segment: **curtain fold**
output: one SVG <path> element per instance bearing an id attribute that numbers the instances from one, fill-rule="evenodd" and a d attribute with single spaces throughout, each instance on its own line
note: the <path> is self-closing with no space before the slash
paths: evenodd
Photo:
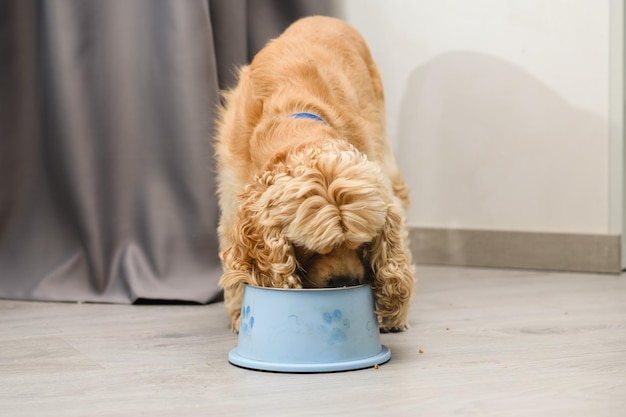
<path id="1" fill-rule="evenodd" d="M 216 230 L 218 216 L 211 139 L 219 89 L 234 84 L 235 67 L 245 63 L 269 37 L 280 33 L 292 20 L 310 13 L 326 14 L 328 5 L 313 1 L 282 2 L 274 1 L 133 0 L 89 1 L 71 0 L 39 1 L 14 0 L 0 3 L 0 298 L 128 303 L 143 299 L 180 300 L 204 303 L 220 299 L 217 283 L 220 275 Z"/>

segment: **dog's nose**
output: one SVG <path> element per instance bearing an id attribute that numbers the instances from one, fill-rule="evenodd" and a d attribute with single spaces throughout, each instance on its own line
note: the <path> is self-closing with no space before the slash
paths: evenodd
<path id="1" fill-rule="evenodd" d="M 343 276 L 341 277 L 335 277 L 330 279 L 327 283 L 327 287 L 343 287 L 359 285 L 361 283 L 358 277 Z"/>

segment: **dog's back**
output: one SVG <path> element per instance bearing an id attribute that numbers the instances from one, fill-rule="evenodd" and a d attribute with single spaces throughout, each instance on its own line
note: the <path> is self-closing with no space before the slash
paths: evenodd
<path id="1" fill-rule="evenodd" d="M 280 114 L 286 111 L 297 111 L 304 107 L 309 107 L 330 123 L 339 134 L 374 159 L 380 159 L 367 146 L 376 140 L 364 139 L 365 136 L 378 135 L 384 136 L 385 116 L 382 82 L 365 41 L 357 31 L 345 22 L 331 17 L 314 16 L 302 19 L 293 24 L 279 37 L 271 42 L 256 55 L 249 68 L 249 75 L 256 100 L 261 101 L 264 115 Z"/>
<path id="2" fill-rule="evenodd" d="M 269 42 L 267 46 L 258 53 L 250 65 L 251 75 L 262 97 L 267 98 L 276 93 L 276 90 L 291 83 L 295 84 L 322 98 L 329 100 L 328 105 L 346 105 L 363 110 L 374 106 L 378 112 L 383 99 L 383 90 L 381 80 L 366 43 L 358 31 L 343 21 L 329 17 L 315 16 L 302 19 L 294 23 L 279 37 Z"/>

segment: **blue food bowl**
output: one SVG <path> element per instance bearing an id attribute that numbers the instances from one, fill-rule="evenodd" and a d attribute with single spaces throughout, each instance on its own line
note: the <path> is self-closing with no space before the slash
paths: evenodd
<path id="1" fill-rule="evenodd" d="M 316 289 L 283 289 L 247 286 L 244 291 L 237 348 L 230 350 L 228 362 L 241 367 L 259 370 L 283 372 L 329 372 L 362 369 L 387 362 L 391 358 L 390 350 L 381 344 L 377 318 L 374 312 L 374 301 L 371 287 L 367 285 L 349 287 Z"/>

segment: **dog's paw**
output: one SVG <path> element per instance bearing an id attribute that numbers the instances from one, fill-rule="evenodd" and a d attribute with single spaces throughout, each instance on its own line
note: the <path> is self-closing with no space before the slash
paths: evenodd
<path id="1" fill-rule="evenodd" d="M 232 317 L 231 324 L 231 329 L 233 333 L 239 333 L 240 325 L 241 314 L 242 313 L 238 312 Z"/>
<path id="2" fill-rule="evenodd" d="M 404 321 L 394 320 L 394 321 L 383 318 L 379 316 L 378 318 L 379 324 L 379 329 L 381 333 L 396 333 L 405 331 L 409 329 L 409 324 Z"/>
<path id="3" fill-rule="evenodd" d="M 383 326 L 379 327 L 381 333 L 397 333 L 402 332 L 408 330 L 409 326 L 407 325 L 403 325 L 401 326 Z"/>

